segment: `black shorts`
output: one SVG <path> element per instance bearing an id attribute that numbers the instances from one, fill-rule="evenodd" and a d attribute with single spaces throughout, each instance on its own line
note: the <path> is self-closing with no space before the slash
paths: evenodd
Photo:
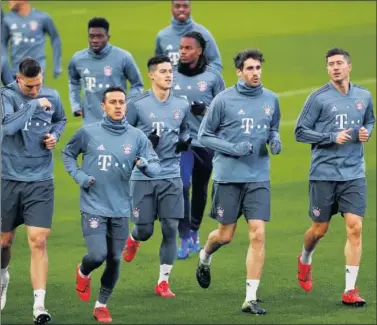
<path id="1" fill-rule="evenodd" d="M 2 179 L 1 208 L 1 232 L 9 232 L 17 228 L 19 225 L 24 224 L 28 226 L 31 226 L 50 229 L 52 224 L 53 211 L 54 207 L 54 183 L 52 179 L 38 182 L 22 182 Z"/>
<path id="2" fill-rule="evenodd" d="M 270 182 L 230 183 L 219 183 L 215 181 L 213 183 L 213 196 L 210 216 L 222 224 L 236 224 L 239 217 L 243 214 L 247 220 L 262 220 L 267 222 L 270 221 Z"/>
<path id="3" fill-rule="evenodd" d="M 310 181 L 309 186 L 309 198 L 310 202 L 309 211 L 309 215 L 314 222 L 329 222 L 332 216 L 338 213 L 344 214 L 345 213 L 351 213 L 359 216 L 364 217 L 366 209 L 366 178 L 361 178 L 359 179 L 344 181 Z"/>

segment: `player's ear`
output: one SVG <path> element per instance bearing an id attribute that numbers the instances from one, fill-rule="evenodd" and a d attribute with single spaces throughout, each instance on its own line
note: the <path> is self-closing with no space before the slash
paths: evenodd
<path id="1" fill-rule="evenodd" d="M 242 76 L 242 71 L 239 69 L 237 69 L 236 72 L 237 75 L 240 79 Z"/>
<path id="2" fill-rule="evenodd" d="M 150 80 L 153 80 L 153 72 L 151 71 L 152 72 L 148 72 L 148 76 Z"/>
<path id="3" fill-rule="evenodd" d="M 111 36 L 110 34 L 106 35 L 108 36 L 108 40 L 110 40 Z"/>
<path id="4" fill-rule="evenodd" d="M 349 63 L 349 72 L 353 71 L 352 70 L 352 63 Z"/>
<path id="5" fill-rule="evenodd" d="M 106 107 L 105 102 L 104 104 L 102 101 L 101 106 L 104 112 L 106 112 Z"/>

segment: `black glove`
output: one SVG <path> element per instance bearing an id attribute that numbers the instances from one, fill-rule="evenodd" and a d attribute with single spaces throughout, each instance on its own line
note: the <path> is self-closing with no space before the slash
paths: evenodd
<path id="1" fill-rule="evenodd" d="M 148 136 L 148 138 L 151 142 L 153 146 L 154 149 L 158 146 L 160 138 L 157 134 L 157 130 L 155 128 Z"/>
<path id="2" fill-rule="evenodd" d="M 193 115 L 199 116 L 203 116 L 205 112 L 206 108 L 206 105 L 202 102 L 196 102 L 194 101 L 191 106 L 191 111 Z"/>
<path id="3" fill-rule="evenodd" d="M 176 148 L 175 153 L 177 154 L 181 152 L 186 151 L 190 148 L 192 140 L 192 138 L 190 138 L 186 141 L 178 140 L 180 141 L 176 144 Z"/>

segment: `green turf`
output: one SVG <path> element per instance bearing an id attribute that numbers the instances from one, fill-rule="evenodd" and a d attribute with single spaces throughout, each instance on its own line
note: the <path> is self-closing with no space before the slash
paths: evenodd
<path id="1" fill-rule="evenodd" d="M 369 204 L 363 234 L 364 247 L 358 285 L 369 306 L 361 309 L 346 308 L 340 302 L 344 286 L 344 256 L 345 228 L 341 216 L 335 216 L 327 236 L 318 247 L 314 256 L 314 289 L 308 295 L 298 287 L 296 279 L 297 256 L 302 246 L 303 234 L 310 223 L 307 213 L 307 182 L 310 154 L 309 146 L 296 143 L 293 137 L 293 124 L 309 92 L 296 95 L 283 94 L 281 98 L 283 154 L 272 158 L 272 218 L 267 227 L 267 251 L 265 268 L 259 291 L 269 315 L 256 317 L 239 313 L 245 294 L 245 259 L 248 242 L 246 226 L 241 220 L 232 245 L 222 248 L 214 257 L 212 286 L 207 290 L 200 289 L 195 280 L 196 257 L 176 262 L 172 274 L 172 288 L 177 296 L 174 300 L 163 300 L 154 296 L 153 289 L 159 273 L 158 251 L 161 235 L 158 224 L 153 238 L 143 245 L 134 262 L 130 264 L 122 263 L 121 277 L 109 305 L 115 323 L 217 323 L 347 324 L 376 324 L 376 182 L 376 145 L 375 136 L 366 147 Z M 324 64 L 324 54 L 329 47 L 338 46 L 348 49 L 353 57 L 353 79 L 365 82 L 375 98 L 376 58 L 376 4 L 372 2 L 283 2 L 193 2 L 193 17 L 211 30 L 217 40 L 224 62 L 224 77 L 229 87 L 236 79 L 231 59 L 237 51 L 249 47 L 259 47 L 265 54 L 264 85 L 279 93 L 305 88 L 318 87 L 328 81 Z M 169 2 L 79 2 L 58 2 L 41 1 L 33 3 L 36 7 L 49 12 L 56 23 L 63 40 L 63 61 L 65 72 L 59 80 L 51 80 L 51 59 L 46 83 L 60 90 L 66 111 L 70 115 L 66 68 L 73 53 L 87 46 L 86 31 L 87 21 L 93 16 L 106 16 L 111 22 L 112 43 L 125 48 L 133 54 L 142 71 L 146 87 L 150 85 L 146 77 L 146 61 L 153 53 L 155 36 L 158 30 L 168 24 L 170 19 Z M 75 294 L 75 268 L 86 249 L 81 235 L 78 205 L 78 187 L 63 170 L 59 152 L 80 123 L 69 115 L 69 123 L 56 152 L 56 205 L 53 228 L 49 244 L 50 273 L 46 301 L 54 322 L 61 324 L 87 324 L 93 322 L 91 314 L 95 296 L 90 303 L 82 303 Z M 3 324 L 30 323 L 33 297 L 29 280 L 29 252 L 23 226 L 19 231 L 14 247 L 7 307 L 1 315 Z M 206 216 L 201 233 L 203 241 L 216 224 Z M 96 297 L 102 268 L 93 275 L 93 292 Z M 51 51 L 48 43 L 49 59 Z"/>

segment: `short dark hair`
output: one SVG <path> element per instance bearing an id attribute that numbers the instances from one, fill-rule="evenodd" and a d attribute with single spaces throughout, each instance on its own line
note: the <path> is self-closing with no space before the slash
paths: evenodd
<path id="1" fill-rule="evenodd" d="M 206 47 L 206 43 L 207 43 L 202 34 L 198 32 L 194 31 L 190 32 L 189 32 L 185 34 L 184 34 L 182 38 L 191 38 L 195 39 L 197 43 L 201 48 L 204 54 L 204 52 Z"/>
<path id="2" fill-rule="evenodd" d="M 237 54 L 234 58 L 234 64 L 236 69 L 242 70 L 244 66 L 244 62 L 250 58 L 256 60 L 260 61 L 262 64 L 265 60 L 263 54 L 260 50 L 256 49 L 247 49 L 243 51 L 238 53 Z"/>
<path id="3" fill-rule="evenodd" d="M 337 55 L 343 55 L 347 62 L 350 63 L 351 61 L 351 57 L 349 53 L 345 50 L 341 48 L 333 48 L 329 50 L 328 50 L 326 54 L 326 65 L 328 61 L 328 58 Z"/>
<path id="4" fill-rule="evenodd" d="M 151 72 L 157 65 L 165 62 L 170 63 L 171 63 L 171 61 L 169 57 L 165 55 L 157 55 L 159 56 L 155 56 L 149 59 L 147 63 L 148 71 Z"/>
<path id="5" fill-rule="evenodd" d="M 33 78 L 38 76 L 42 71 L 42 69 L 39 62 L 36 60 L 30 57 L 26 57 L 20 62 L 19 67 L 19 73 L 24 76 L 29 78 Z"/>
<path id="6" fill-rule="evenodd" d="M 106 96 L 108 93 L 117 92 L 122 92 L 126 97 L 126 93 L 121 87 L 117 86 L 112 86 L 108 88 L 104 91 L 102 98 L 102 102 L 105 103 L 106 101 Z"/>
<path id="7" fill-rule="evenodd" d="M 93 17 L 88 23 L 88 30 L 91 28 L 101 28 L 105 29 L 108 34 L 110 26 L 110 25 L 107 19 L 100 17 Z"/>

